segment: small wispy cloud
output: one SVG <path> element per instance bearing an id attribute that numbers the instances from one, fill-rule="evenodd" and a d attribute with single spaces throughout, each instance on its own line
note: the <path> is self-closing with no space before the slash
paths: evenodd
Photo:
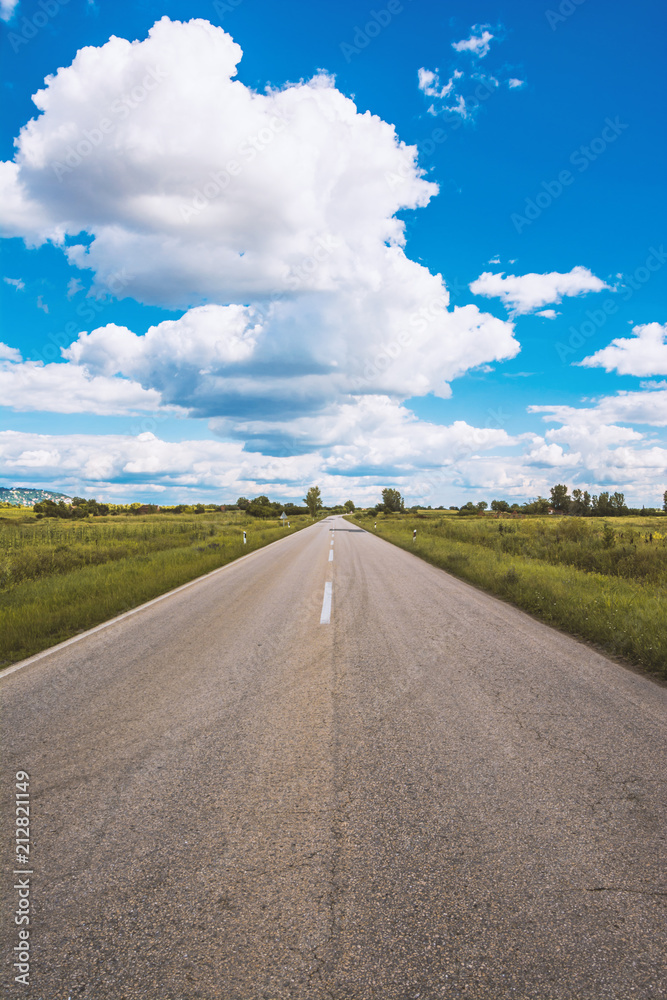
<path id="1" fill-rule="evenodd" d="M 67 298 L 70 299 L 84 288 L 83 284 L 77 277 L 72 277 L 69 281 L 67 287 Z"/>
<path id="2" fill-rule="evenodd" d="M 488 54 L 490 43 L 495 36 L 488 29 L 490 25 L 475 25 L 472 29 L 472 33 L 470 37 L 461 41 L 452 43 L 452 48 L 458 52 L 468 52 L 479 58 L 483 58 Z"/>
<path id="3" fill-rule="evenodd" d="M 457 68 L 450 72 L 445 83 L 441 82 L 439 68 L 433 70 L 423 67 L 418 70 L 419 89 L 434 102 L 428 109 L 428 113 L 435 116 L 444 113 L 459 115 L 463 120 L 474 119 L 481 104 L 502 86 L 511 90 L 523 88 L 525 81 L 516 77 L 506 78 L 503 72 L 501 81 L 493 74 L 482 73 L 468 62 L 465 70 Z M 458 55 L 470 55 L 476 60 L 484 58 L 488 54 L 491 41 L 502 40 L 504 29 L 499 25 L 500 37 L 489 30 L 490 25 L 473 25 L 470 37 L 450 44 Z"/>
<path id="4" fill-rule="evenodd" d="M 421 67 L 418 71 L 419 89 L 428 96 L 443 99 L 449 96 L 454 89 L 457 80 L 463 76 L 463 72 L 456 69 L 447 84 L 441 85 L 440 82 L 438 68 L 434 72 Z"/>
<path id="5" fill-rule="evenodd" d="M 4 277 L 5 283 L 14 287 L 18 290 L 22 290 L 25 288 L 25 284 L 23 280 L 19 278 Z"/>
<path id="6" fill-rule="evenodd" d="M 49 312 L 49 308 L 47 304 L 43 302 L 43 297 L 39 294 L 36 304 L 38 308 L 48 315 Z"/>

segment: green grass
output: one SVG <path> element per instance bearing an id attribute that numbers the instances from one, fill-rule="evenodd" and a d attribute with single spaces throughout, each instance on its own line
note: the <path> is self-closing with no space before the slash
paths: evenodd
<path id="1" fill-rule="evenodd" d="M 535 517 L 516 519 L 488 517 L 418 517 L 413 514 L 353 518 L 362 526 L 459 577 L 509 601 L 546 622 L 598 645 L 604 650 L 663 677 L 667 677 L 667 521 L 662 518 L 634 518 L 592 519 L 551 517 Z M 416 542 L 411 539 L 414 527 L 418 530 Z"/>
<path id="2" fill-rule="evenodd" d="M 136 606 L 311 523 L 309 517 L 290 517 L 291 528 L 234 512 L 107 517 L 74 521 L 50 519 L 38 520 L 27 511 L 5 517 L 6 508 L 0 511 L 0 668 L 18 661 Z M 242 532 L 247 531 L 247 544 L 243 545 Z"/>

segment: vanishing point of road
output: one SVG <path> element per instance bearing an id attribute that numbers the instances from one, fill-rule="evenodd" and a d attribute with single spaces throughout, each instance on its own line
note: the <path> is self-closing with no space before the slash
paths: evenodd
<path id="1" fill-rule="evenodd" d="M 16 770 L 30 773 L 32 902 L 30 986 L 14 985 L 13 807 L 2 812 L 5 995 L 36 1000 L 437 1000 L 627 1000 L 666 997 L 664 843 L 665 689 L 340 518 L 332 518 L 295 533 L 121 619 L 9 671 L 0 682 L 3 733 L 2 802 L 12 804 Z"/>

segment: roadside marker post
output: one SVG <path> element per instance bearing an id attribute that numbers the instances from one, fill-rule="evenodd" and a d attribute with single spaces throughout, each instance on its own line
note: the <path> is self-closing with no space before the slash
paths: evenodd
<path id="1" fill-rule="evenodd" d="M 416 541 L 417 534 L 417 530 L 416 527 L 413 531 L 413 542 Z"/>
<path id="2" fill-rule="evenodd" d="M 246 532 L 244 530 L 243 533 L 243 544 L 245 545 L 247 542 L 246 536 Z"/>

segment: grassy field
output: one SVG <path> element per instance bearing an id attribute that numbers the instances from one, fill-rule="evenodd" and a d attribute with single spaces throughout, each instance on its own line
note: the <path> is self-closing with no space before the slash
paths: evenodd
<path id="1" fill-rule="evenodd" d="M 557 626 L 663 678 L 667 677 L 667 517 L 594 518 L 538 517 L 515 519 L 484 516 L 461 517 L 434 510 L 422 516 L 412 514 L 363 516 L 353 518 L 362 526 L 459 577 L 509 601 L 550 624 Z M 411 540 L 414 528 L 418 529 L 416 541 Z"/>
<path id="2" fill-rule="evenodd" d="M 38 519 L 29 511 L 2 507 L 0 511 L 0 667 L 4 667 L 108 619 L 311 523 L 308 517 L 290 517 L 291 528 L 281 527 L 277 521 L 252 518 L 239 512 L 219 512 L 112 516 L 78 520 Z M 243 544 L 242 532 L 247 531 L 247 544 Z"/>

